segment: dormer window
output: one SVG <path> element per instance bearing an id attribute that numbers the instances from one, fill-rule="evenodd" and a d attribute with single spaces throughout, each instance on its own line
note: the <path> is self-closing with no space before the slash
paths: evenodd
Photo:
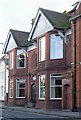
<path id="1" fill-rule="evenodd" d="M 17 50 L 17 59 L 16 64 L 17 68 L 25 68 L 26 66 L 26 53 L 22 50 Z"/>
<path id="2" fill-rule="evenodd" d="M 63 39 L 59 36 L 54 35 L 56 34 L 51 34 L 50 37 L 50 59 L 63 59 Z"/>

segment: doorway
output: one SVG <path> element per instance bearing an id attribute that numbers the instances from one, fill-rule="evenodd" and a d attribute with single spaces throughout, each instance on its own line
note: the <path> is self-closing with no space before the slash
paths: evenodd
<path id="1" fill-rule="evenodd" d="M 35 107 L 36 101 L 36 87 L 35 83 L 31 85 L 31 101 Z"/>
<path id="2" fill-rule="evenodd" d="M 69 85 L 65 85 L 65 97 L 66 101 L 65 99 L 66 103 L 66 109 L 70 109 L 70 86 Z"/>

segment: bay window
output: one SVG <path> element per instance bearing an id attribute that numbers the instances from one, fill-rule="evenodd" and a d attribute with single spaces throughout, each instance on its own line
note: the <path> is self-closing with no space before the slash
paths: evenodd
<path id="1" fill-rule="evenodd" d="M 26 53 L 22 50 L 17 50 L 17 57 L 16 64 L 17 68 L 25 68 L 26 66 Z"/>
<path id="2" fill-rule="evenodd" d="M 63 59 L 63 39 L 59 36 L 57 36 L 53 34 L 51 34 L 50 37 L 50 59 Z"/>
<path id="3" fill-rule="evenodd" d="M 39 99 L 45 99 L 45 75 L 40 75 L 39 78 Z"/>
<path id="4" fill-rule="evenodd" d="M 25 98 L 25 91 L 26 87 L 25 89 L 26 85 L 26 80 L 16 80 L 16 98 Z"/>
<path id="5" fill-rule="evenodd" d="M 46 60 L 45 59 L 45 37 L 43 37 L 39 39 L 39 62 L 42 61 Z"/>
<path id="6" fill-rule="evenodd" d="M 62 97 L 62 74 L 51 74 L 50 77 L 50 99 L 61 99 Z"/>

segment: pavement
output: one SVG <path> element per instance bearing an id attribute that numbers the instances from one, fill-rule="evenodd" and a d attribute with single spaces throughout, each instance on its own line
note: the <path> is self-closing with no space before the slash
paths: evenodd
<path id="1" fill-rule="evenodd" d="M 50 109 L 41 109 L 34 107 L 28 108 L 30 107 L 22 106 L 12 106 L 2 105 L 0 102 L 0 108 L 3 109 L 8 109 L 20 111 L 27 112 L 27 111 L 30 112 L 42 114 L 50 115 L 55 116 L 66 117 L 73 118 L 77 118 L 81 120 L 81 112 L 72 112 L 68 110 L 64 110 Z"/>

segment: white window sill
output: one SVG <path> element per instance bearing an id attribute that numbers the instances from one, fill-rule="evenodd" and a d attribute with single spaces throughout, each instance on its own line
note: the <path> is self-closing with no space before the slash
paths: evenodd
<path id="1" fill-rule="evenodd" d="M 15 97 L 18 99 L 22 99 L 27 97 Z"/>
<path id="2" fill-rule="evenodd" d="M 62 100 L 62 98 L 50 98 L 50 100 Z"/>
<path id="3" fill-rule="evenodd" d="M 12 98 L 14 97 L 10 97 L 8 98 Z"/>
<path id="4" fill-rule="evenodd" d="M 27 68 L 25 67 L 15 67 L 18 69 Z"/>
<path id="5" fill-rule="evenodd" d="M 63 61 L 63 58 L 50 58 L 50 60 L 61 60 L 62 59 Z"/>
<path id="6" fill-rule="evenodd" d="M 45 100 L 45 98 L 39 98 L 39 100 Z"/>

